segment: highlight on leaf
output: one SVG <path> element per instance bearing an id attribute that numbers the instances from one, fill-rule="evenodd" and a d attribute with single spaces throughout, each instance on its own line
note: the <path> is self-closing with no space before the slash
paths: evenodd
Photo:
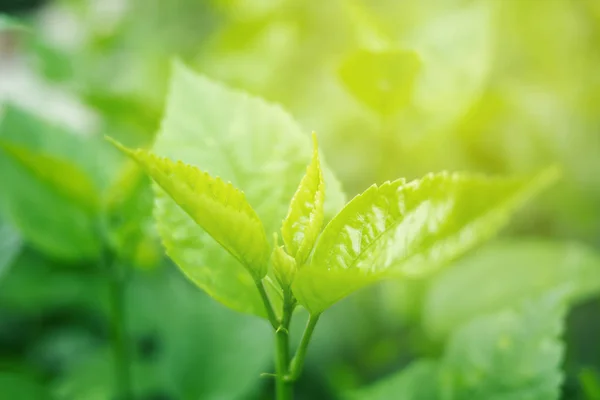
<path id="1" fill-rule="evenodd" d="M 402 180 L 371 187 L 350 201 L 346 206 L 325 228 L 316 245 L 310 265 L 299 270 L 293 285 L 293 290 L 300 303 L 312 313 L 317 314 L 349 294 L 371 283 L 390 277 L 416 276 L 428 274 L 436 268 L 460 255 L 507 224 L 509 216 L 523 203 L 555 180 L 557 176 L 557 170 L 552 168 L 527 179 L 507 178 L 488 178 L 478 175 L 451 173 L 430 174 L 421 179 L 406 183 Z"/>
<path id="2" fill-rule="evenodd" d="M 260 280 L 266 275 L 269 255 L 269 247 L 262 224 L 256 213 L 248 203 L 243 193 L 231 185 L 209 175 L 193 166 L 158 156 L 142 149 L 131 150 L 110 138 L 106 138 L 127 155 L 136 161 L 153 180 L 199 225 L 248 270 L 255 280 Z"/>
<path id="3" fill-rule="evenodd" d="M 283 222 L 281 231 L 287 252 L 294 258 L 299 266 L 303 265 L 307 260 L 321 229 L 324 217 L 325 184 L 320 164 L 317 137 L 313 132 L 313 156 L 304 176 L 301 181 L 299 186 L 291 201 L 287 216 Z"/>

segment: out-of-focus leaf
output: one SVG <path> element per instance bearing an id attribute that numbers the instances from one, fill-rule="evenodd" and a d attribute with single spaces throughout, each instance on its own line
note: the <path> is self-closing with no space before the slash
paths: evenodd
<path id="1" fill-rule="evenodd" d="M 220 85 L 194 73 L 179 63 L 175 64 L 165 118 L 153 149 L 159 155 L 181 160 L 211 174 L 231 181 L 234 186 L 244 191 L 251 206 L 257 211 L 267 233 L 276 232 L 286 214 L 291 199 L 310 159 L 309 137 L 304 137 L 296 122 L 279 107 Z M 202 286 L 207 280 L 213 284 L 213 296 L 238 311 L 263 315 L 264 308 L 251 277 L 233 258 L 222 249 L 174 202 L 159 189 L 155 209 L 159 232 L 170 256 L 191 280 Z M 324 176 L 328 183 L 325 206 L 326 215 L 331 216 L 343 206 L 345 198 L 334 175 L 323 166 Z"/>
<path id="2" fill-rule="evenodd" d="M 453 400 L 481 399 L 498 400 L 559 399 L 562 380 L 561 366 L 563 351 L 563 345 L 559 339 L 563 325 L 565 288 L 552 291 L 533 301 L 527 301 L 517 310 L 508 310 L 475 319 L 462 327 L 454 333 L 447 347 L 443 362 L 442 378 L 444 382 L 446 392 L 450 392 Z"/>
<path id="3" fill-rule="evenodd" d="M 3 275 L 10 266 L 21 250 L 22 246 L 22 241 L 20 236 L 16 230 L 7 224 L 0 223 L 0 280 Z"/>
<path id="4" fill-rule="evenodd" d="M 42 385 L 39 381 L 28 375 L 22 373 L 12 372 L 0 372 L 0 386 L 2 397 L 8 399 L 31 400 L 48 400 L 52 399 L 49 393 Z"/>
<path id="5" fill-rule="evenodd" d="M 8 141 L 4 141 L 0 140 L 0 149 L 10 156 L 33 175 L 40 183 L 45 185 L 47 190 L 54 191 L 61 196 L 67 201 L 74 202 L 75 205 L 82 207 L 91 213 L 97 212 L 99 208 L 100 194 L 94 184 L 86 174 L 74 164 L 47 154 L 34 151 L 22 146 L 12 144 Z"/>
<path id="6" fill-rule="evenodd" d="M 537 293 L 541 294 L 564 284 L 570 284 L 569 300 L 573 302 L 583 300 L 600 291 L 600 255 L 582 245 L 575 243 L 564 243 L 534 239 L 515 239 L 502 241 L 487 246 L 449 268 L 436 277 L 431 285 L 426 298 L 423 312 L 424 324 L 429 334 L 435 337 L 443 337 L 457 326 L 479 315 L 496 311 L 519 303 Z"/>
<path id="7" fill-rule="evenodd" d="M 373 51 L 365 50 L 358 50 L 350 55 L 343 63 L 339 72 L 342 80 L 348 89 L 357 99 L 376 112 L 386 116 L 396 113 L 406 106 L 411 101 L 415 81 L 421 66 L 418 56 L 414 51 L 398 50 Z"/>
<path id="8" fill-rule="evenodd" d="M 429 123 L 439 127 L 461 116 L 483 90 L 486 77 L 488 76 L 491 64 L 492 33 L 491 14 L 491 3 L 471 3 L 454 11 L 443 13 L 421 25 L 405 39 L 404 45 L 417 52 L 422 62 L 422 69 L 415 83 L 414 103 L 419 111 L 431 117 Z"/>
<path id="9" fill-rule="evenodd" d="M 424 360 L 418 361 L 407 368 L 369 387 L 350 394 L 347 399 L 383 400 L 395 398 L 412 400 L 423 399 L 469 400 L 474 399 L 499 400 L 544 400 L 558 399 L 562 380 L 561 365 L 564 346 L 559 339 L 562 329 L 565 309 L 564 304 L 566 291 L 564 287 L 549 292 L 538 298 L 528 299 L 515 308 L 508 308 L 499 312 L 477 318 L 461 326 L 452 336 L 441 360 L 437 361 Z"/>
<path id="10" fill-rule="evenodd" d="M 128 297 L 129 327 L 133 348 L 141 350 L 132 351 L 133 370 L 132 374 L 136 398 L 152 398 L 165 397 L 179 399 L 247 399 L 257 389 L 260 382 L 259 374 L 267 369 L 272 359 L 271 342 L 269 338 L 269 327 L 257 319 L 234 313 L 213 301 L 178 274 L 172 274 L 172 269 L 161 269 L 143 274 L 136 274 L 132 279 Z M 62 399 L 107 399 L 112 397 L 114 386 L 113 358 L 110 349 L 104 348 L 78 365 L 73 365 L 58 382 L 54 390 Z"/>
<path id="11" fill-rule="evenodd" d="M 48 309 L 76 304 L 96 309 L 108 309 L 104 277 L 96 271 L 77 268 L 66 268 L 62 265 L 42 257 L 39 253 L 25 250 L 13 261 L 13 267 L 9 269 L 0 281 L 0 303 L 4 306 L 18 310 L 22 313 L 27 312 L 39 313 Z"/>
<path id="12" fill-rule="evenodd" d="M 244 193 L 219 178 L 215 178 L 193 166 L 161 157 L 142 149 L 131 150 L 114 141 L 112 143 L 137 162 L 152 179 L 201 227 L 249 271 L 257 281 L 266 275 L 270 250 L 262 223 L 253 208 L 246 201 Z M 205 282 L 201 287 L 210 294 L 214 292 L 210 284 Z"/>
<path id="13" fill-rule="evenodd" d="M 400 181 L 372 187 L 351 201 L 325 228 L 317 243 L 310 265 L 298 271 L 292 288 L 300 303 L 313 313 L 319 313 L 340 299 L 369 284 L 394 274 L 406 276 L 422 276 L 466 251 L 505 225 L 511 213 L 525 201 L 556 179 L 556 171 L 551 169 L 528 179 L 504 178 L 488 178 L 463 174 L 430 174 L 422 179 L 407 183 Z"/>
<path id="14" fill-rule="evenodd" d="M 95 184 L 101 188 L 103 172 L 97 166 L 99 148 L 94 147 L 94 143 L 66 132 L 13 107 L 6 107 L 0 126 L 0 137 L 2 141 L 27 150 L 30 154 L 24 157 L 23 150 L 18 150 L 19 160 L 15 159 L 14 154 L 0 148 L 0 170 L 2 171 L 0 197 L 0 211 L 5 219 L 19 231 L 25 240 L 52 256 L 70 260 L 95 257 L 100 249 L 94 215 L 89 206 L 83 206 L 79 201 L 72 201 L 73 197 L 90 200 L 91 196 L 67 181 L 78 176 L 58 176 L 59 169 L 64 172 L 64 165 L 72 164 L 89 175 Z M 51 175 L 34 164 L 31 153 L 42 153 L 59 161 L 54 160 L 49 163 L 46 156 L 41 157 L 46 166 L 52 165 Z M 67 190 L 57 190 L 53 183 L 64 180 L 60 187 Z M 65 191 L 78 196 L 64 196 Z M 45 175 L 40 179 L 42 171 Z"/>
<path id="15" fill-rule="evenodd" d="M 391 399 L 414 400 L 435 400 L 440 398 L 439 393 L 439 362 L 428 360 L 421 360 L 412 364 L 402 371 L 387 378 L 385 378 L 368 387 L 349 394 L 345 398 L 348 400 L 387 400 Z"/>
<path id="16" fill-rule="evenodd" d="M 297 264 L 301 266 L 305 263 L 313 247 L 321 229 L 324 217 L 323 206 L 325 198 L 325 186 L 319 160 L 318 147 L 316 136 L 313 136 L 314 144 L 312 161 L 308 167 L 305 175 L 302 179 L 298 188 L 291 201 L 289 210 L 287 215 L 283 222 L 282 229 L 282 235 L 288 254 L 295 258 Z"/>
<path id="17" fill-rule="evenodd" d="M 158 253 L 162 251 L 158 242 L 157 234 L 152 219 L 153 196 L 151 186 L 151 180 L 135 161 L 128 159 L 119 172 L 114 183 L 106 191 L 104 198 L 106 208 L 109 236 L 109 241 L 121 260 L 126 260 L 142 267 L 150 267 L 156 264 L 159 258 Z"/>

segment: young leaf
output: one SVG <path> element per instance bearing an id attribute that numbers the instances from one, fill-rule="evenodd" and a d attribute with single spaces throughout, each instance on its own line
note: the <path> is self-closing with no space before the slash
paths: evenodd
<path id="1" fill-rule="evenodd" d="M 249 202 L 262 220 L 266 232 L 277 232 L 288 211 L 289 204 L 310 160 L 309 141 L 292 117 L 277 106 L 214 82 L 176 63 L 173 72 L 165 115 L 153 149 L 158 155 L 181 160 L 211 174 L 228 180 L 245 193 Z M 175 203 L 158 190 L 154 209 L 158 230 L 169 255 L 189 278 L 225 305 L 242 312 L 264 315 L 264 307 L 251 276 L 242 268 L 217 244 Z M 338 182 L 322 160 L 323 175 L 328 183 L 326 199 L 324 206 L 326 218 L 335 215 L 343 206 L 345 199 Z M 277 289 L 275 276 L 269 276 L 274 285 L 266 285 L 273 302 L 280 301 L 281 291 Z"/>
<path id="2" fill-rule="evenodd" d="M 434 278 L 426 297 L 423 312 L 424 324 L 429 334 L 434 337 L 442 338 L 459 325 L 479 315 L 490 313 L 519 303 L 535 294 L 541 294 L 567 283 L 571 290 L 568 297 L 569 302 L 578 302 L 600 293 L 600 255 L 578 243 L 562 243 L 537 239 L 502 240 L 481 249 L 450 267 Z"/>
<path id="3" fill-rule="evenodd" d="M 325 186 L 319 161 L 318 146 L 316 137 L 313 133 L 313 157 L 304 177 L 303 177 L 297 190 L 292 199 L 287 216 L 283 222 L 282 229 L 282 235 L 288 254 L 295 258 L 297 265 L 302 266 L 306 261 L 320 232 L 324 217 L 323 207 L 325 196 Z"/>
<path id="4" fill-rule="evenodd" d="M 87 174 L 76 165 L 65 160 L 59 159 L 50 155 L 35 151 L 22 146 L 13 144 L 8 141 L 0 140 L 0 148 L 31 173 L 39 180 L 68 200 L 82 207 L 92 213 L 98 212 L 99 206 L 99 201 L 100 195 L 96 187 Z"/>
<path id="5" fill-rule="evenodd" d="M 112 140 L 112 143 L 135 160 L 154 181 L 200 226 L 247 269 L 257 281 L 266 276 L 269 253 L 269 248 L 262 224 L 256 213 L 247 202 L 243 193 L 219 178 L 214 178 L 195 167 L 181 162 L 174 162 L 167 158 L 159 157 L 143 149 L 131 150 Z"/>
<path id="6" fill-rule="evenodd" d="M 297 265 L 296 260 L 292 257 L 284 250 L 283 246 L 279 246 L 277 242 L 277 233 L 274 236 L 274 246 L 271 258 L 271 264 L 273 268 L 274 274 L 281 287 L 284 289 L 289 290 L 291 284 L 296 273 Z"/>
<path id="7" fill-rule="evenodd" d="M 510 309 L 476 319 L 460 328 L 452 337 L 447 347 L 443 360 L 442 378 L 447 386 L 446 390 L 452 393 L 452 399 L 460 400 L 475 399 L 506 400 L 511 399 L 558 399 L 560 395 L 562 354 L 564 350 L 559 338 L 562 330 L 565 307 L 564 302 L 565 289 L 552 290 L 534 301 L 525 301 L 518 310 Z"/>
<path id="8" fill-rule="evenodd" d="M 293 290 L 300 303 L 312 313 L 319 313 L 340 299 L 367 285 L 392 275 L 413 276 L 429 273 L 436 267 L 456 257 L 496 231 L 506 223 L 511 212 L 525 200 L 545 186 L 556 177 L 556 170 L 549 170 L 530 179 L 508 179 L 444 173 L 429 175 L 420 180 L 405 183 L 401 180 L 372 187 L 352 200 L 325 228 L 316 245 L 310 265 L 298 271 L 293 286 Z"/>

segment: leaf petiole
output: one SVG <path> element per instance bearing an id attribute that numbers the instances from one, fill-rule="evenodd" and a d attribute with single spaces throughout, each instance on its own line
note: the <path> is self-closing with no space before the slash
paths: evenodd
<path id="1" fill-rule="evenodd" d="M 276 316 L 271 303 L 265 289 L 264 283 L 261 279 L 255 282 L 265 308 L 267 315 L 268 319 L 273 329 L 277 330 L 280 326 L 279 320 Z"/>
<path id="2" fill-rule="evenodd" d="M 292 382 L 296 381 L 300 377 L 304 364 L 305 357 L 307 352 L 308 346 L 310 342 L 315 328 L 321 314 L 311 314 L 308 321 L 299 346 L 297 350 L 296 354 L 292 360 L 289 367 L 289 373 L 285 380 Z"/>

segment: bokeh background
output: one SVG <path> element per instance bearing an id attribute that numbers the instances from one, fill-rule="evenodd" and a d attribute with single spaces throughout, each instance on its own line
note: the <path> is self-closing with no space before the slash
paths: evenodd
<path id="1" fill-rule="evenodd" d="M 101 141 L 107 133 L 130 145 L 149 146 L 160 122 L 173 58 L 212 78 L 284 106 L 307 132 L 316 131 L 327 160 L 350 197 L 374 183 L 399 177 L 416 178 L 430 171 L 456 170 L 498 174 L 528 174 L 549 165 L 560 165 L 561 181 L 522 210 L 500 237 L 433 275 L 417 281 L 388 282 L 350 297 L 325 314 L 310 349 L 307 369 L 297 386 L 298 399 L 334 399 L 397 372 L 418 358 L 443 355 L 449 336 L 460 324 L 568 283 L 576 287 L 561 335 L 564 342 L 562 393 L 564 399 L 600 399 L 600 161 L 600 2 L 596 0 L 444 0 L 437 1 L 333 0 L 315 2 L 295 0 L 1 0 L 0 5 L 0 134 L 85 164 L 102 187 L 113 187 L 127 164 Z M 108 281 L 85 249 L 91 245 L 88 227 L 81 226 L 80 212 L 39 191 L 0 149 L 0 371 L 0 399 L 111 399 L 113 386 Z M 150 222 L 151 195 L 142 176 L 119 185 L 111 201 L 120 204 L 113 221 L 119 228 L 115 239 L 128 242 L 126 273 L 131 283 L 126 296 L 137 399 L 269 399 L 273 382 L 258 375 L 272 369 L 271 337 L 265 321 L 231 312 L 191 285 L 164 255 Z"/>

